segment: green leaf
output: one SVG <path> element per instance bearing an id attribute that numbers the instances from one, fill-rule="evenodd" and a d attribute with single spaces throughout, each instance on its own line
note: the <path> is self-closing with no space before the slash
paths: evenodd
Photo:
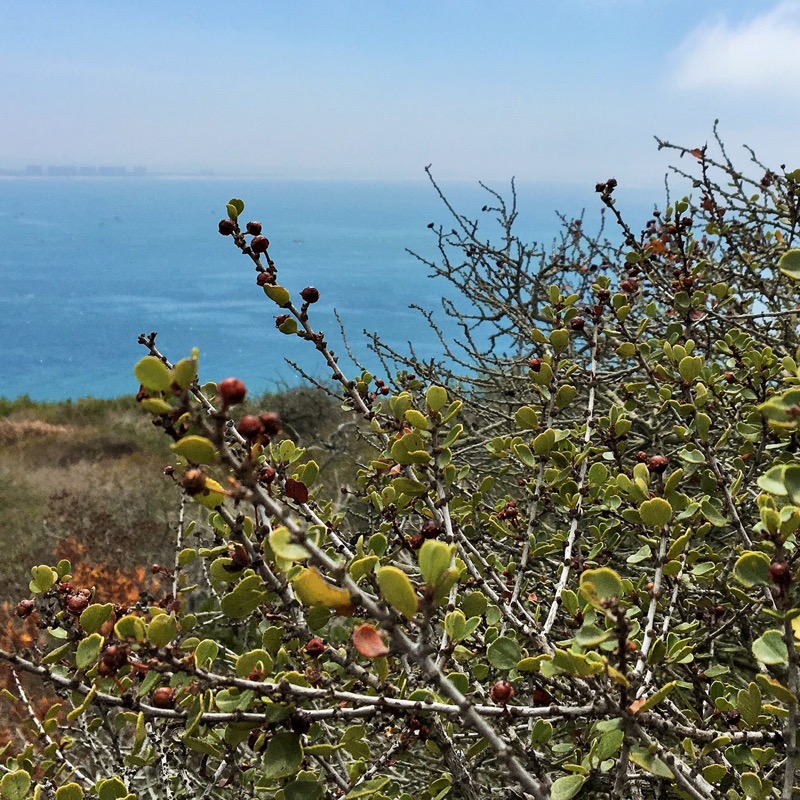
<path id="1" fill-rule="evenodd" d="M 114 630 L 115 634 L 120 640 L 132 639 L 138 642 L 143 642 L 146 637 L 146 627 L 144 622 L 140 617 L 130 614 L 124 616 L 115 623 Z"/>
<path id="2" fill-rule="evenodd" d="M 160 614 L 154 617 L 149 624 L 147 630 L 147 639 L 154 647 L 159 648 L 165 647 L 176 637 L 178 630 L 177 622 L 173 613 L 168 614 Z"/>
<path id="3" fill-rule="evenodd" d="M 434 385 L 429 388 L 426 395 L 426 404 L 428 409 L 432 412 L 438 412 L 447 404 L 448 400 L 447 390 L 443 387 Z"/>
<path id="4" fill-rule="evenodd" d="M 100 780 L 94 785 L 100 800 L 120 800 L 127 799 L 129 795 L 127 788 L 121 779 L 115 776 L 104 780 Z"/>
<path id="5" fill-rule="evenodd" d="M 421 430 L 428 430 L 430 426 L 430 421 L 426 415 L 416 409 L 411 408 L 405 411 L 405 419 L 415 428 Z"/>
<path id="6" fill-rule="evenodd" d="M 283 790 L 285 800 L 322 800 L 325 793 L 323 785 L 312 779 L 296 780 L 286 785 Z M 310 749 L 306 747 L 306 752 Z"/>
<path id="7" fill-rule="evenodd" d="M 577 391 L 574 385 L 565 384 L 560 387 L 556 395 L 555 402 L 558 409 L 562 410 L 568 406 L 576 396 Z"/>
<path id="8" fill-rule="evenodd" d="M 418 557 L 420 569 L 423 579 L 428 586 L 435 587 L 445 572 L 449 569 L 453 553 L 453 548 L 444 543 L 433 539 L 425 540 L 419 551 Z"/>
<path id="9" fill-rule="evenodd" d="M 630 760 L 646 771 L 659 777 L 670 779 L 674 778 L 673 774 L 667 765 L 660 759 L 646 748 L 638 746 L 633 746 L 630 752 Z"/>
<path id="10" fill-rule="evenodd" d="M 190 435 L 185 437 L 170 446 L 177 455 L 181 456 L 191 463 L 196 464 L 205 464 L 210 465 L 215 463 L 218 459 L 218 453 L 212 442 L 208 439 L 204 437 L 196 435 Z"/>
<path id="11" fill-rule="evenodd" d="M 175 364 L 172 371 L 173 382 L 183 389 L 188 389 L 193 383 L 197 376 L 197 360 L 193 358 L 184 359 Z"/>
<path id="12" fill-rule="evenodd" d="M 759 552 L 749 551 L 742 554 L 736 562 L 734 566 L 734 577 L 741 583 L 748 588 L 756 585 L 767 584 L 769 580 L 770 559 L 765 553 Z"/>
<path id="13" fill-rule="evenodd" d="M 624 732 L 620 729 L 616 729 L 605 732 L 599 739 L 594 754 L 599 763 L 613 757 L 618 753 L 624 740 Z"/>
<path id="14" fill-rule="evenodd" d="M 225 615 L 235 619 L 241 619 L 250 615 L 260 605 L 267 600 L 269 593 L 264 590 L 264 583 L 259 575 L 250 575 L 242 580 L 231 592 L 223 596 L 220 606 L 221 610 Z"/>
<path id="15" fill-rule="evenodd" d="M 395 479 L 391 485 L 398 493 L 408 495 L 413 497 L 423 495 L 428 491 L 425 485 L 415 480 L 403 477 Z"/>
<path id="16" fill-rule="evenodd" d="M 790 249 L 782 255 L 778 262 L 779 271 L 794 280 L 800 280 L 800 249 Z"/>
<path id="17" fill-rule="evenodd" d="M 753 642 L 752 647 L 753 656 L 759 661 L 767 665 L 788 665 L 788 652 L 787 647 L 783 639 L 782 631 L 775 629 L 769 629 L 760 637 Z"/>
<path id="18" fill-rule="evenodd" d="M 143 409 L 155 416 L 160 416 L 164 414 L 170 413 L 174 410 L 173 406 L 164 400 L 159 398 L 144 398 L 141 403 Z"/>
<path id="19" fill-rule="evenodd" d="M 58 573 L 51 567 L 47 565 L 39 565 L 31 568 L 32 580 L 30 583 L 30 590 L 35 593 L 44 593 L 53 587 L 58 579 Z"/>
<path id="20" fill-rule="evenodd" d="M 461 610 L 457 609 L 446 615 L 444 624 L 446 633 L 452 641 L 457 642 L 462 641 L 472 635 L 480 624 L 481 618 L 477 616 L 467 619 L 464 613 Z"/>
<path id="21" fill-rule="evenodd" d="M 566 329 L 554 329 L 550 334 L 549 339 L 555 353 L 559 354 L 567 348 L 569 344 L 570 334 Z"/>
<path id="22" fill-rule="evenodd" d="M 298 596 L 303 604 L 314 607 L 318 607 L 345 610 L 351 605 L 351 598 L 349 593 L 346 589 L 334 586 L 327 581 L 316 568 L 302 569 L 298 575 L 292 579 L 292 583 Z"/>
<path id="23" fill-rule="evenodd" d="M 751 682 L 747 687 L 741 689 L 737 692 L 736 707 L 741 714 L 743 720 L 748 727 L 753 727 L 757 725 L 762 705 L 762 696 L 758 686 L 755 682 Z"/>
<path id="24" fill-rule="evenodd" d="M 172 374 L 162 360 L 154 356 L 146 356 L 137 363 L 134 368 L 135 375 L 139 382 L 148 390 L 160 392 L 169 389 L 172 384 Z"/>
<path id="25" fill-rule="evenodd" d="M 291 294 L 285 287 L 278 285 L 272 285 L 268 284 L 264 286 L 264 290 L 267 296 L 282 308 L 287 307 L 291 304 Z"/>
<path id="26" fill-rule="evenodd" d="M 590 603 L 596 607 L 601 607 L 605 604 L 615 599 L 620 600 L 623 595 L 623 587 L 621 577 L 613 570 L 606 567 L 595 569 L 585 570 L 580 576 L 580 590 Z"/>
<path id="27" fill-rule="evenodd" d="M 217 657 L 219 652 L 219 645 L 214 639 L 204 639 L 197 644 L 194 655 L 195 665 L 200 668 L 207 669 L 211 666 Z"/>
<path id="28" fill-rule="evenodd" d="M 553 783 L 550 790 L 550 796 L 551 800 L 570 800 L 576 796 L 587 779 L 585 775 L 574 774 L 557 778 Z"/>
<path id="29" fill-rule="evenodd" d="M 87 634 L 94 633 L 100 629 L 110 616 L 113 611 L 113 604 L 108 603 L 106 604 L 91 604 L 82 612 L 79 619 L 81 627 Z"/>
<path id="30" fill-rule="evenodd" d="M 727 525 L 728 521 L 712 503 L 708 500 L 703 500 L 700 505 L 700 510 L 703 516 L 716 527 L 723 527 Z"/>
<path id="31" fill-rule="evenodd" d="M 272 736 L 267 747 L 264 758 L 264 764 L 260 774 L 271 780 L 288 777 L 296 774 L 303 762 L 303 749 L 299 735 L 285 731 L 279 731 Z"/>
<path id="32" fill-rule="evenodd" d="M 98 633 L 94 633 L 80 641 L 77 648 L 76 655 L 76 663 L 79 669 L 85 670 L 96 663 L 104 643 L 104 637 Z"/>
<path id="33" fill-rule="evenodd" d="M 659 528 L 663 527 L 667 525 L 672 515 L 673 510 L 671 504 L 666 500 L 662 498 L 653 498 L 642 503 L 639 508 L 639 512 L 643 524 L 650 527 Z"/>
<path id="34" fill-rule="evenodd" d="M 55 800 L 82 800 L 84 793 L 82 786 L 79 784 L 73 782 L 62 785 L 55 791 Z"/>
<path id="35" fill-rule="evenodd" d="M 521 650 L 517 642 L 512 638 L 505 636 L 501 636 L 494 640 L 487 649 L 487 657 L 491 665 L 497 669 L 508 670 L 515 668 L 522 655 Z"/>
<path id="36" fill-rule="evenodd" d="M 416 614 L 419 606 L 417 596 L 409 577 L 400 569 L 393 566 L 386 566 L 377 571 L 377 581 L 384 599 L 396 610 L 411 620 Z"/>
<path id="37" fill-rule="evenodd" d="M 515 414 L 515 423 L 520 430 L 535 430 L 539 424 L 539 415 L 531 406 L 522 406 Z"/>
<path id="38" fill-rule="evenodd" d="M 31 785 L 31 777 L 27 771 L 23 770 L 18 770 L 11 772 L 7 772 L 0 780 L 0 795 L 6 800 L 25 800 Z"/>
<path id="39" fill-rule="evenodd" d="M 551 429 L 548 429 L 534 438 L 533 444 L 533 448 L 537 455 L 542 456 L 548 456 L 555 444 L 556 440 L 555 430 Z"/>
<path id="40" fill-rule="evenodd" d="M 757 485 L 764 491 L 774 495 L 781 496 L 789 494 L 784 483 L 784 473 L 787 465 L 780 464 L 772 467 L 757 479 Z"/>
<path id="41" fill-rule="evenodd" d="M 703 367 L 703 358 L 700 356 L 685 356 L 680 362 L 678 367 L 681 377 L 685 383 L 690 384 L 698 377 Z"/>
<path id="42" fill-rule="evenodd" d="M 302 545 L 294 542 L 292 533 L 285 527 L 282 526 L 274 529 L 269 536 L 269 543 L 272 550 L 277 557 L 290 561 L 297 561 L 304 560 L 310 557 L 308 550 Z"/>

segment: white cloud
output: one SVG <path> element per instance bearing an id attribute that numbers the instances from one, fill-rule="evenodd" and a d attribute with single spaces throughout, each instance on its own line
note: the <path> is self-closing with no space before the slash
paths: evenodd
<path id="1" fill-rule="evenodd" d="M 729 91 L 753 91 L 780 94 L 800 87 L 800 0 L 785 0 L 766 12 L 737 25 L 732 24 L 724 18 L 714 23 L 703 22 L 692 31 L 674 53 L 673 81 L 682 89 L 711 89 Z"/>

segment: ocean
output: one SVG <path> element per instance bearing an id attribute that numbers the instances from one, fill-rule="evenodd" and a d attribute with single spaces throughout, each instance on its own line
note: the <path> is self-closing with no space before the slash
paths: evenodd
<path id="1" fill-rule="evenodd" d="M 193 347 L 201 348 L 201 380 L 240 376 L 253 392 L 286 388 L 303 382 L 284 359 L 293 359 L 314 376 L 326 379 L 328 372 L 312 345 L 277 332 L 273 321 L 278 311 L 256 285 L 254 268 L 216 228 L 230 197 L 241 197 L 247 205 L 242 220 L 261 220 L 279 271 L 279 281 L 295 294 L 308 284 L 318 287 L 322 298 L 312 309 L 312 324 L 326 333 L 334 349 L 344 354 L 334 309 L 343 319 L 352 349 L 370 368 L 378 368 L 363 330 L 374 331 L 394 347 L 405 349 L 409 340 L 425 359 L 440 353 L 436 337 L 410 303 L 439 310 L 438 319 L 452 332 L 439 307 L 442 295 L 453 296 L 445 281 L 428 278 L 427 269 L 406 250 L 435 258 L 436 240 L 427 223 L 450 225 L 447 211 L 429 183 L 274 181 L 235 178 L 14 178 L 0 179 L 0 397 L 27 395 L 36 400 L 118 396 L 138 390 L 131 368 L 146 352 L 136 341 L 139 333 L 157 331 L 159 348 L 173 361 L 188 356 Z M 600 205 L 589 182 L 585 187 L 519 186 L 520 230 L 529 241 L 551 242 L 560 226 L 556 210 L 576 216 L 585 207 L 591 220 Z M 443 184 L 457 211 L 478 219 L 488 198 L 478 184 Z M 645 193 L 632 195 L 633 207 L 646 210 Z"/>

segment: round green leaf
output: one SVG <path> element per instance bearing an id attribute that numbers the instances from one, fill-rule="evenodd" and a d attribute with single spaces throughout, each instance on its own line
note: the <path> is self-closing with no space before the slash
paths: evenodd
<path id="1" fill-rule="evenodd" d="M 0 781 L 0 795 L 6 800 L 24 800 L 26 797 L 31 785 L 31 778 L 28 772 L 24 770 L 17 770 L 12 772 L 6 772 Z"/>
<path id="2" fill-rule="evenodd" d="M 113 611 L 113 604 L 108 603 L 106 604 L 91 604 L 80 614 L 80 624 L 82 629 L 88 634 L 94 633 L 99 630 L 109 617 Z"/>
<path id="3" fill-rule="evenodd" d="M 267 284 L 264 287 L 265 294 L 280 307 L 288 307 L 291 303 L 291 296 L 289 291 L 285 287 L 278 285 L 271 285 Z"/>
<path id="4" fill-rule="evenodd" d="M 734 565 L 734 577 L 741 583 L 748 588 L 756 585 L 769 583 L 769 579 L 770 559 L 765 553 L 749 551 L 742 554 Z"/>
<path id="5" fill-rule="evenodd" d="M 782 630 L 774 629 L 769 629 L 760 637 L 753 642 L 752 647 L 753 656 L 759 661 L 768 665 L 784 665 L 788 664 L 788 650 L 783 638 Z"/>
<path id="6" fill-rule="evenodd" d="M 154 356 L 146 356 L 137 363 L 134 368 L 134 372 L 136 377 L 145 388 L 152 391 L 166 391 L 172 384 L 172 374 L 163 361 Z"/>
<path id="7" fill-rule="evenodd" d="M 410 619 L 418 612 L 418 598 L 409 577 L 400 569 L 392 566 L 386 566 L 377 571 L 377 579 L 383 598 L 396 610 Z"/>
<path id="8" fill-rule="evenodd" d="M 450 566 L 452 558 L 452 548 L 443 542 L 431 539 L 425 541 L 420 549 L 418 558 L 421 572 L 423 579 L 428 586 L 436 586 L 443 575 Z"/>
<path id="9" fill-rule="evenodd" d="M 800 249 L 791 249 L 784 253 L 779 260 L 778 267 L 783 274 L 795 280 L 800 280 Z"/>
<path id="10" fill-rule="evenodd" d="M 172 445 L 171 448 L 175 453 L 183 457 L 188 461 L 194 464 L 215 464 L 218 458 L 218 453 L 212 442 L 208 439 L 204 437 L 196 435 L 190 435 L 184 437 L 180 440 Z"/>
<path id="11" fill-rule="evenodd" d="M 487 650 L 487 657 L 491 665 L 497 669 L 508 670 L 515 668 L 521 657 L 522 653 L 518 644 L 513 638 L 502 636 L 494 640 L 489 646 Z"/>
<path id="12" fill-rule="evenodd" d="M 308 559 L 310 554 L 306 548 L 300 544 L 294 542 L 291 532 L 285 527 L 282 526 L 274 529 L 270 534 L 269 543 L 271 548 L 277 557 L 290 561 L 296 561 Z"/>
<path id="13" fill-rule="evenodd" d="M 173 381 L 183 389 L 188 389 L 197 377 L 197 361 L 192 358 L 188 359 L 183 359 L 173 366 Z"/>
<path id="14" fill-rule="evenodd" d="M 552 784 L 550 796 L 551 800 L 570 800 L 576 796 L 582 787 L 586 780 L 586 776 L 576 774 L 560 777 Z"/>
<path id="15" fill-rule="evenodd" d="M 264 765 L 261 774 L 266 778 L 271 780 L 288 777 L 297 773 L 303 761 L 303 750 L 299 735 L 285 731 L 279 731 L 273 735 L 268 744 L 264 758 Z"/>
<path id="16" fill-rule="evenodd" d="M 86 669 L 95 664 L 101 651 L 104 641 L 104 637 L 98 633 L 94 633 L 83 639 L 78 645 L 76 655 L 76 663 L 79 669 Z"/>
<path id="17" fill-rule="evenodd" d="M 84 793 L 81 785 L 73 782 L 62 785 L 56 791 L 55 796 L 55 800 L 82 800 Z"/>
<path id="18" fill-rule="evenodd" d="M 430 386 L 426 395 L 426 404 L 429 410 L 433 412 L 437 412 L 447 404 L 448 396 L 446 389 L 440 386 Z"/>
<path id="19" fill-rule="evenodd" d="M 661 498 L 653 498 L 642 503 L 639 509 L 640 516 L 644 525 L 659 528 L 665 526 L 671 518 L 673 509 L 668 501 Z"/>
<path id="20" fill-rule="evenodd" d="M 585 597 L 594 605 L 615 599 L 620 599 L 623 595 L 623 587 L 621 578 L 613 569 L 602 567 L 594 570 L 587 570 L 582 573 L 580 579 L 580 588 Z"/>
<path id="21" fill-rule="evenodd" d="M 152 619 L 147 628 L 147 639 L 154 647 L 159 648 L 164 647 L 174 639 L 178 631 L 177 622 L 173 614 L 159 614 Z"/>

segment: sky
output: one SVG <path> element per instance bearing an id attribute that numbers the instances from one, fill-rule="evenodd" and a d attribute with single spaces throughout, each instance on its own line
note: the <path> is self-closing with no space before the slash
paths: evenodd
<path id="1" fill-rule="evenodd" d="M 670 159 L 655 147 L 654 136 L 694 148 L 711 139 L 714 119 L 731 151 L 747 143 L 768 163 L 800 166 L 800 0 L 669 0 L 303 0 L 224 3 L 70 0 L 0 0 L 0 168 L 15 169 L 30 164 L 117 164 L 163 170 L 291 178 L 422 180 L 427 163 L 441 179 L 592 183 L 613 176 L 631 186 L 659 185 Z"/>

